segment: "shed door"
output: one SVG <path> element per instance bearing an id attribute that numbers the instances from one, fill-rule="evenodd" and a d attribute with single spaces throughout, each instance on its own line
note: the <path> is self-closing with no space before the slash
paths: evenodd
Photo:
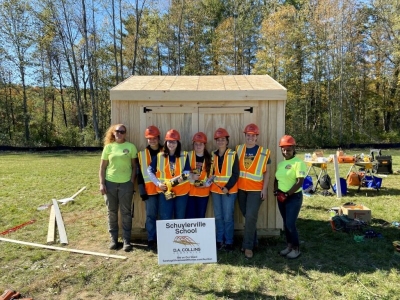
<path id="1" fill-rule="evenodd" d="M 197 107 L 179 106 L 147 106 L 143 108 L 144 116 L 140 122 L 140 132 L 144 132 L 147 127 L 151 125 L 155 125 L 160 129 L 161 135 L 161 142 L 163 143 L 166 132 L 170 129 L 177 129 L 181 136 L 182 150 L 188 150 L 192 148 L 191 143 L 193 132 L 192 128 L 197 127 L 198 122 L 197 120 L 198 116 Z M 146 147 L 146 143 L 140 147 L 142 148 Z"/>
<path id="2" fill-rule="evenodd" d="M 239 144 L 244 143 L 244 135 L 243 130 L 246 125 L 256 120 L 254 113 L 253 107 L 247 106 L 236 106 L 232 107 L 199 107 L 199 130 L 205 132 L 209 140 L 208 146 L 207 148 L 211 151 L 216 149 L 216 144 L 213 139 L 213 135 L 216 129 L 220 127 L 225 128 L 230 135 L 228 148 L 234 149 Z M 235 214 L 234 218 L 235 222 L 235 229 L 244 229 L 244 219 L 240 211 L 237 200 L 236 202 L 235 207 Z M 209 204 L 207 210 L 206 216 L 213 217 L 212 197 L 210 197 Z"/>

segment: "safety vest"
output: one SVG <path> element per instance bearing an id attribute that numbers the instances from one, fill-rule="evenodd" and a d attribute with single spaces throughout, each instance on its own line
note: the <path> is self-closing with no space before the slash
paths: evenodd
<path id="1" fill-rule="evenodd" d="M 189 195 L 192 196 L 202 197 L 209 196 L 210 191 L 210 187 L 196 187 L 193 180 L 191 180 L 190 183 L 190 188 Z M 196 156 L 195 151 L 192 151 L 188 153 L 191 171 L 192 170 L 196 169 Z M 199 180 L 203 182 L 207 179 L 207 173 L 205 169 L 205 160 L 203 163 L 202 170 L 200 174 Z"/>
<path id="2" fill-rule="evenodd" d="M 150 165 L 151 161 L 150 151 L 146 148 L 145 150 L 141 151 L 138 153 L 138 157 L 141 173 L 142 173 L 145 185 L 145 188 L 147 195 L 156 195 L 157 193 L 157 189 L 156 185 L 152 182 L 148 175 L 147 168 Z"/>
<path id="3" fill-rule="evenodd" d="M 187 155 L 187 151 L 182 151 L 179 158 L 176 158 L 175 167 L 175 172 L 172 176 L 170 169 L 169 157 L 164 157 L 164 153 L 157 153 L 157 169 L 156 176 L 159 180 L 159 181 L 163 183 L 169 180 L 182 174 L 185 164 Z M 185 180 L 176 186 L 171 189 L 177 196 L 185 195 L 189 193 L 190 187 L 189 181 Z M 157 192 L 163 192 L 158 186 L 157 188 Z"/>
<path id="4" fill-rule="evenodd" d="M 229 180 L 232 174 L 232 170 L 235 159 L 236 152 L 228 148 L 224 155 L 223 164 L 220 173 L 218 165 L 219 156 L 214 153 L 213 158 L 213 163 L 214 167 L 213 168 L 215 177 L 214 182 L 211 186 L 211 192 L 220 194 L 224 194 L 223 193 L 220 187 L 224 187 Z M 230 194 L 238 192 L 237 182 L 229 191 Z"/>
<path id="5" fill-rule="evenodd" d="M 246 152 L 246 148 L 245 144 L 237 145 L 236 149 L 239 161 L 239 171 L 238 188 L 245 191 L 261 191 L 263 187 L 264 180 L 264 174 L 267 169 L 267 164 L 270 154 L 269 149 L 264 149 L 263 147 L 259 146 L 258 150 L 255 156 L 253 161 L 248 169 L 245 168 L 244 160 Z"/>

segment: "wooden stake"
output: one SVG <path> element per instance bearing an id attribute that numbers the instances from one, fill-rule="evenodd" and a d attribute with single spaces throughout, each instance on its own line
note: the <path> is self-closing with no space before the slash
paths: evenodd
<path id="1" fill-rule="evenodd" d="M 339 166 L 336 154 L 334 154 L 333 157 L 334 169 L 335 173 L 336 187 L 336 194 L 339 199 L 342 197 L 341 188 L 340 178 L 339 171 Z"/>
<path id="2" fill-rule="evenodd" d="M 63 220 L 61 214 L 58 204 L 57 200 L 53 199 L 53 205 L 55 212 L 55 214 L 57 225 L 60 241 L 61 244 L 66 245 L 68 244 L 67 234 L 66 233 Z"/>
<path id="3" fill-rule="evenodd" d="M 72 196 L 70 197 L 74 199 L 77 195 L 79 195 L 82 191 L 86 189 L 86 186 L 82 188 L 76 193 Z"/>
<path id="4" fill-rule="evenodd" d="M 125 256 L 113 255 L 102 253 L 88 251 L 73 249 L 64 248 L 60 247 L 44 245 L 35 243 L 25 242 L 17 240 L 9 239 L 0 237 L 0 241 L 2 241 L 20 244 L 30 246 L 48 249 L 55 250 L 65 251 L 70 252 L 85 254 L 100 256 L 112 258 L 123 259 L 128 259 Z"/>
<path id="5" fill-rule="evenodd" d="M 56 233 L 56 227 L 55 210 L 53 204 L 50 209 L 49 223 L 48 227 L 47 244 L 53 244 L 55 243 Z"/>

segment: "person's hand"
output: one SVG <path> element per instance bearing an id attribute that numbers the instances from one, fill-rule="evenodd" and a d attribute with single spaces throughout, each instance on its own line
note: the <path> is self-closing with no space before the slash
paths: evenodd
<path id="1" fill-rule="evenodd" d="M 200 176 L 200 174 L 191 173 L 191 176 L 194 181 L 199 180 Z"/>
<path id="2" fill-rule="evenodd" d="M 107 193 L 106 187 L 105 184 L 100 184 L 100 188 L 99 189 L 101 194 L 104 195 Z"/>
<path id="3" fill-rule="evenodd" d="M 224 194 L 227 194 L 229 190 L 225 187 L 222 187 L 221 190 Z"/>
<path id="4" fill-rule="evenodd" d="M 161 183 L 160 182 L 158 186 L 161 190 L 166 191 L 167 191 L 167 186 L 165 184 Z"/>
<path id="5" fill-rule="evenodd" d="M 267 197 L 267 188 L 266 188 L 262 190 L 261 191 L 261 196 L 260 194 L 261 200 L 265 200 Z"/>
<path id="6" fill-rule="evenodd" d="M 277 194 L 276 196 L 278 201 L 283 202 L 286 200 L 289 195 L 288 193 L 284 192 L 283 193 L 280 189 L 279 191 L 278 189 Z"/>

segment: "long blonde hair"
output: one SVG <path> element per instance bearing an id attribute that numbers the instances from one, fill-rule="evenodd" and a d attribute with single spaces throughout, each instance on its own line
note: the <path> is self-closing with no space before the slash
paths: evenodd
<path id="1" fill-rule="evenodd" d="M 127 130 L 126 126 L 123 124 L 114 124 L 109 127 L 106 132 L 103 140 L 104 142 L 104 146 L 111 143 L 115 142 L 115 137 L 114 133 L 117 127 L 123 126 L 125 128 L 125 132 Z"/>

